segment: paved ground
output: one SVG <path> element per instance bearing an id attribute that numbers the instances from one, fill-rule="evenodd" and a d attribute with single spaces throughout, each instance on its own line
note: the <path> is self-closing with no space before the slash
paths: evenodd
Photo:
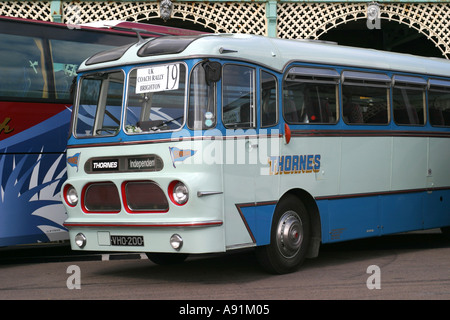
<path id="1" fill-rule="evenodd" d="M 42 300 L 81 299 L 85 300 L 106 299 L 120 299 L 179 300 L 176 309 L 182 307 L 181 301 L 188 300 L 228 301 L 255 300 L 262 304 L 275 300 L 340 300 L 347 299 L 368 300 L 379 299 L 450 300 L 450 242 L 437 232 L 407 234 L 362 240 L 323 246 L 318 258 L 307 261 L 299 271 L 291 274 L 275 276 L 264 273 L 257 264 L 252 250 L 248 250 L 224 254 L 191 257 L 183 264 L 167 267 L 157 266 L 140 254 L 126 255 L 75 255 L 66 248 L 44 249 L 37 255 L 30 255 L 30 249 L 0 251 L 0 299 L 35 299 Z"/>

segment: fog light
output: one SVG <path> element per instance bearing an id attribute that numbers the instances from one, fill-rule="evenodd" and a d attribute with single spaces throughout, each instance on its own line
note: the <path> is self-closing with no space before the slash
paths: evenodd
<path id="1" fill-rule="evenodd" d="M 86 245 L 87 239 L 85 235 L 81 233 L 78 233 L 75 237 L 75 244 L 80 248 L 82 248 Z"/>
<path id="2" fill-rule="evenodd" d="M 174 250 L 178 251 L 182 248 L 183 244 L 183 240 L 181 236 L 177 234 L 173 234 L 170 239 L 170 243 Z"/>

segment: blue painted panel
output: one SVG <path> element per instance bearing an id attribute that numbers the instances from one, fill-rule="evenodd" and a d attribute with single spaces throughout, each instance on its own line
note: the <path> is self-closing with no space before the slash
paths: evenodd
<path id="1" fill-rule="evenodd" d="M 428 193 L 424 196 L 423 206 L 424 216 L 424 229 L 435 228 L 445 226 L 450 226 L 450 190 L 435 190 L 435 191 Z"/>
<path id="2" fill-rule="evenodd" d="M 0 184 L 1 188 L 0 207 L 0 247 L 21 244 L 52 241 L 39 227 L 50 227 L 56 229 L 66 230 L 62 224 L 66 217 L 66 213 L 62 204 L 59 192 L 66 178 L 65 137 L 67 137 L 70 118 L 70 112 L 64 111 L 8 139 L 3 140 L 0 144 Z M 64 235 L 58 238 L 68 239 L 68 233 L 61 231 Z"/>
<path id="3" fill-rule="evenodd" d="M 377 197 L 357 197 L 353 198 L 349 198 L 328 200 L 328 230 L 322 230 L 322 239 L 324 243 L 348 240 L 379 235 L 379 206 Z"/>
<path id="4" fill-rule="evenodd" d="M 264 205 L 250 206 L 240 207 L 240 209 L 248 227 L 250 230 L 258 246 L 263 245 L 268 245 L 270 242 L 270 234 L 273 214 L 275 209 L 276 204 L 270 204 L 268 205 Z"/>
<path id="5" fill-rule="evenodd" d="M 406 193 L 390 193 L 392 194 L 317 200 L 322 223 L 322 242 L 327 243 L 402 232 L 450 226 L 450 190 L 434 190 Z"/>
<path id="6" fill-rule="evenodd" d="M 382 230 L 382 234 L 388 234 L 423 229 L 423 210 L 422 212 L 424 198 L 425 194 L 421 192 L 422 193 L 416 193 L 400 194 L 380 196 L 378 197 L 381 205 L 382 215 L 381 220 Z"/>

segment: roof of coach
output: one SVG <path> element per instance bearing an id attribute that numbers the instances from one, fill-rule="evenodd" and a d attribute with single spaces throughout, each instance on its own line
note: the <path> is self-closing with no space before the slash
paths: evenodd
<path id="1" fill-rule="evenodd" d="M 291 62 L 296 61 L 320 64 L 357 67 L 384 70 L 388 70 L 439 76 L 450 76 L 450 63 L 447 59 L 421 57 L 408 54 L 394 53 L 377 50 L 343 46 L 335 44 L 304 40 L 290 40 L 243 34 L 205 34 L 189 36 L 167 36 L 144 40 L 137 43 L 97 54 L 86 60 L 80 67 L 79 71 L 84 71 L 107 68 L 125 65 L 131 65 L 164 61 L 194 58 L 222 58 L 252 62 L 280 72 Z"/>

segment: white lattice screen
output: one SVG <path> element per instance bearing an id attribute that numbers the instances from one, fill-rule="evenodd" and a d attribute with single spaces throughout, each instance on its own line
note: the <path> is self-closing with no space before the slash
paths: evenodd
<path id="1" fill-rule="evenodd" d="M 367 7 L 367 3 L 282 3 L 278 4 L 278 24 L 277 29 L 279 38 L 304 38 L 319 39 L 321 35 L 331 29 L 335 28 L 339 25 L 351 21 L 362 19 L 367 19 L 366 13 Z M 450 5 L 445 3 L 416 3 L 412 4 L 404 3 L 380 3 L 381 20 L 395 21 L 401 24 L 405 24 L 423 34 L 438 47 L 446 58 L 450 58 Z"/>
<path id="2" fill-rule="evenodd" d="M 339 25 L 347 22 L 366 18 L 367 2 L 360 3 L 348 2 L 303 2 L 277 1 L 277 36 L 283 38 L 308 38 L 319 39 L 322 34 Z M 172 19 L 179 19 L 201 25 L 214 32 L 268 34 L 268 25 L 266 15 L 266 2 L 218 1 L 211 2 L 207 1 L 183 2 L 173 1 L 173 8 Z M 416 30 L 423 34 L 439 48 L 445 57 L 450 58 L 450 4 L 444 2 L 418 3 L 380 2 L 381 19 L 398 22 Z M 138 21 L 149 20 L 160 17 L 159 1 L 79 1 L 63 2 L 62 17 L 63 22 L 72 24 L 90 22 L 100 20 L 119 20 Z M 52 20 L 51 1 L 0 1 L 0 15 L 3 15 L 48 21 Z"/>
<path id="3" fill-rule="evenodd" d="M 265 21 L 265 3 L 257 3 L 223 2 L 218 3 L 196 2 L 173 2 L 173 10 L 172 19 L 179 19 L 199 24 L 214 32 L 241 33 L 265 34 L 267 28 Z M 149 1 L 147 2 L 69 2 L 65 4 L 64 17 L 64 21 L 76 20 L 80 23 L 90 22 L 100 20 L 116 20 L 121 19 L 131 21 L 151 20 L 153 18 L 159 18 L 159 2 Z"/>
<path id="4" fill-rule="evenodd" d="M 38 1 L 0 1 L 0 15 L 14 17 L 18 17 L 28 19 L 34 19 L 48 21 L 52 19 L 50 6 L 51 6 L 50 2 Z"/>

